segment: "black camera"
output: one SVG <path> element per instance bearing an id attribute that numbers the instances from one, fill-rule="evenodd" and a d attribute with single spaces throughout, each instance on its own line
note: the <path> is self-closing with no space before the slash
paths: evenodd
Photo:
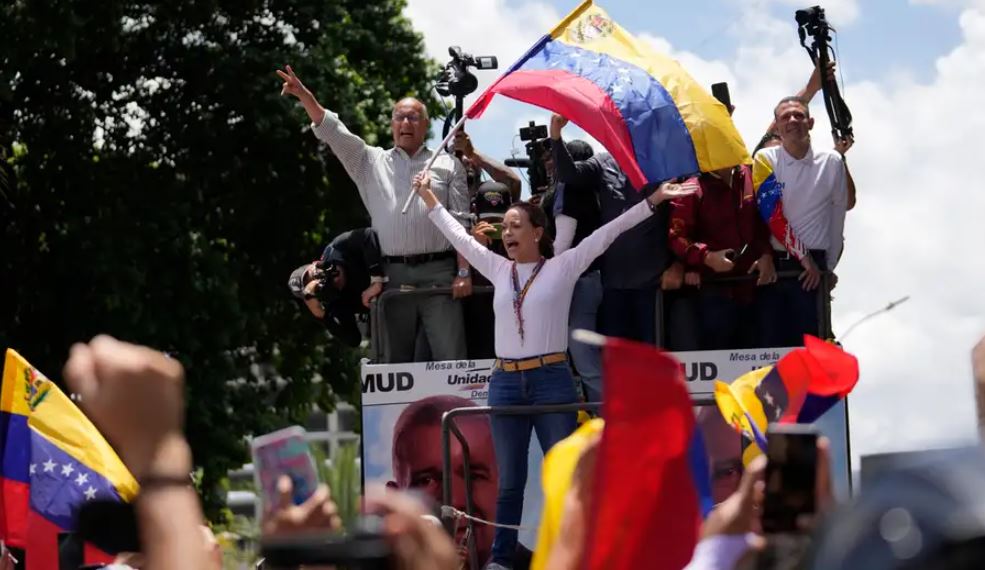
<path id="1" fill-rule="evenodd" d="M 836 140 L 852 139 L 853 135 L 851 112 L 841 95 L 836 80 L 827 77 L 828 64 L 833 60 L 833 55 L 830 51 L 831 33 L 834 29 L 826 19 L 824 10 L 819 6 L 795 11 L 795 18 L 798 25 L 798 33 L 801 45 L 806 50 L 815 66 L 819 69 L 822 76 L 822 89 L 825 106 L 832 128 L 832 134 Z M 808 38 L 812 39 L 808 46 Z"/>
<path id="2" fill-rule="evenodd" d="M 469 70 L 470 66 L 481 70 L 497 69 L 498 63 L 496 56 L 473 56 L 463 52 L 460 46 L 451 46 L 448 51 L 452 59 L 443 67 L 437 83 L 435 85 L 436 91 L 443 96 L 463 97 L 475 91 L 478 85 L 477 79 Z"/>
<path id="3" fill-rule="evenodd" d="M 548 136 L 547 125 L 536 125 L 534 121 L 530 121 L 528 126 L 519 128 L 519 135 L 521 140 L 526 142 L 525 147 L 527 158 L 523 159 L 510 158 L 504 161 L 506 166 L 527 169 L 527 175 L 532 194 L 536 194 L 544 188 L 548 186 L 550 182 L 544 162 L 551 151 L 552 140 Z"/>
<path id="4" fill-rule="evenodd" d="M 339 297 L 340 292 L 334 285 L 333 281 L 340 273 L 340 266 L 334 261 L 316 261 L 312 276 L 317 282 L 315 289 L 315 295 L 323 305 L 328 305 Z"/>

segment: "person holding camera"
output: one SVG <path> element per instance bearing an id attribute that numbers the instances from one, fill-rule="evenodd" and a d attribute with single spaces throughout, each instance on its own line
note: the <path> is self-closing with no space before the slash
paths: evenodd
<path id="1" fill-rule="evenodd" d="M 798 280 L 781 280 L 762 291 L 760 304 L 763 341 L 768 346 L 800 346 L 804 334 L 821 335 L 818 311 L 817 290 L 825 271 L 833 270 L 839 259 L 844 243 L 843 232 L 848 202 L 848 188 L 845 164 L 842 155 L 833 150 L 813 149 L 810 134 L 814 124 L 807 104 L 799 95 L 782 98 L 774 110 L 776 131 L 780 138 L 781 145 L 762 149 L 754 155 L 753 176 L 760 214 L 767 222 L 772 235 L 773 253 L 777 270 L 802 270 Z"/>
<path id="2" fill-rule="evenodd" d="M 356 313 L 367 313 L 371 301 L 380 295 L 387 280 L 384 274 L 379 245 L 376 234 L 371 228 L 351 230 L 339 235 L 326 247 L 320 260 L 300 266 L 290 276 L 288 285 L 293 296 L 304 303 L 313 316 L 323 321 L 332 336 L 349 346 L 358 347 L 363 338 L 356 324 Z"/>
<path id="3" fill-rule="evenodd" d="M 610 223 L 600 228 L 576 247 L 554 257 L 551 242 L 545 234 L 546 219 L 542 209 L 525 202 L 516 203 L 505 213 L 502 239 L 508 256 L 499 256 L 480 244 L 462 228 L 440 203 L 430 188 L 430 176 L 423 172 L 415 178 L 415 186 L 435 225 L 470 263 L 494 285 L 494 295 L 496 363 L 489 384 L 488 402 L 491 406 L 560 404 L 573 403 L 578 400 L 572 375 L 567 363 L 568 332 L 567 321 L 572 292 L 580 276 L 621 234 L 652 217 L 661 202 L 693 193 L 697 188 L 692 185 L 665 184 Z M 520 522 L 527 472 L 527 458 L 531 428 L 535 430 L 545 453 L 556 443 L 571 433 L 576 425 L 576 414 L 572 412 L 529 416 L 493 415 L 491 420 L 499 479 L 496 519 L 497 524 L 516 525 Z M 517 540 L 517 531 L 497 526 L 489 568 L 511 568 Z"/>
<path id="4" fill-rule="evenodd" d="M 555 251 L 558 255 L 575 246 L 601 226 L 601 218 L 598 197 L 592 188 L 577 188 L 567 189 L 567 184 L 556 181 L 552 154 L 549 149 L 542 155 L 548 178 L 555 181 L 547 191 L 541 204 L 548 219 L 548 231 L 552 238 Z M 569 334 L 576 329 L 594 331 L 598 330 L 598 315 L 603 293 L 600 271 L 601 263 L 597 258 L 579 279 L 573 292 L 568 324 Z M 600 402 L 602 398 L 601 367 L 601 352 L 598 347 L 575 341 L 568 347 L 573 363 L 580 379 L 587 402 Z M 564 143 L 575 163 L 590 159 L 594 154 L 592 147 L 584 141 L 574 140 Z"/>
<path id="5" fill-rule="evenodd" d="M 348 130 L 336 114 L 323 108 L 288 65 L 285 70 L 276 70 L 283 82 L 281 94 L 297 97 L 312 122 L 311 127 L 316 136 L 328 145 L 354 182 L 378 236 L 384 263 L 383 268 L 391 287 L 422 289 L 451 286 L 452 294 L 410 295 L 388 304 L 385 340 L 388 362 L 414 361 L 418 322 L 422 326 L 434 360 L 455 360 L 467 357 L 462 309 L 458 299 L 471 295 L 472 283 L 468 262 L 456 255 L 449 243 L 426 218 L 426 209 L 416 200 L 405 215 L 400 212 L 411 189 L 412 177 L 423 169 L 435 152 L 424 145 L 429 131 L 429 119 L 425 106 L 415 98 L 404 98 L 394 105 L 390 123 L 394 147 L 386 150 L 368 145 L 359 137 Z M 450 211 L 467 215 L 469 199 L 464 167 L 454 156 L 440 155 L 431 168 L 437 194 Z"/>
<path id="6" fill-rule="evenodd" d="M 601 257 L 601 276 L 603 291 L 599 314 L 599 331 L 605 335 L 622 337 L 652 344 L 656 343 L 656 300 L 658 288 L 679 288 L 679 283 L 672 284 L 671 256 L 667 244 L 669 206 L 659 206 L 654 216 L 619 236 Z M 645 200 L 645 193 L 634 188 L 613 157 L 608 153 L 599 154 L 580 162 L 574 161 L 565 144 L 561 144 L 561 131 L 569 120 L 556 113 L 551 117 L 550 132 L 552 154 L 557 181 L 566 185 L 565 195 L 567 200 L 575 189 L 590 188 L 597 192 L 602 224 L 607 224 Z"/>
<path id="7" fill-rule="evenodd" d="M 466 170 L 467 180 L 470 196 L 474 202 L 480 187 L 484 182 L 483 173 L 487 174 L 493 181 L 505 185 L 508 190 L 512 201 L 518 201 L 521 195 L 522 183 L 520 177 L 510 168 L 503 163 L 477 150 L 473 145 L 470 136 L 461 128 L 455 133 L 453 141 L 453 151 L 458 155 Z"/>

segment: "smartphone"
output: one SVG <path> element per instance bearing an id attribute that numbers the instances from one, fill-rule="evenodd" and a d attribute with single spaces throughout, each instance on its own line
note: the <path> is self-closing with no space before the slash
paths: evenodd
<path id="1" fill-rule="evenodd" d="M 797 424 L 771 425 L 767 431 L 767 451 L 768 461 L 765 477 L 765 493 L 762 520 L 763 531 L 767 533 L 801 533 L 805 531 L 798 523 L 800 518 L 815 514 L 816 471 L 817 463 L 817 431 L 809 426 Z"/>
<path id="2" fill-rule="evenodd" d="M 712 84 L 712 95 L 726 107 L 726 109 L 731 109 L 731 103 L 729 89 L 726 82 Z"/>
<path id="3" fill-rule="evenodd" d="M 492 223 L 493 231 L 487 231 L 486 234 L 488 236 L 492 239 L 497 240 L 502 238 L 502 233 L 503 223 Z"/>
<path id="4" fill-rule="evenodd" d="M 300 505 L 314 493 L 319 483 L 319 479 L 313 455 L 305 437 L 305 430 L 299 426 L 294 426 L 255 438 L 251 443 L 256 487 L 260 490 L 264 512 L 269 512 L 278 502 L 277 481 L 283 475 L 289 476 L 292 483 L 292 502 L 296 505 Z"/>

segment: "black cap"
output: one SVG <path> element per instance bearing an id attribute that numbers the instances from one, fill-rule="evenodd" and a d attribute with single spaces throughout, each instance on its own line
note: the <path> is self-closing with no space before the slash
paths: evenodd
<path id="1" fill-rule="evenodd" d="M 505 184 L 494 181 L 486 181 L 481 184 L 476 191 L 474 199 L 474 211 L 479 220 L 494 219 L 501 220 L 512 203 L 512 196 L 509 189 Z"/>

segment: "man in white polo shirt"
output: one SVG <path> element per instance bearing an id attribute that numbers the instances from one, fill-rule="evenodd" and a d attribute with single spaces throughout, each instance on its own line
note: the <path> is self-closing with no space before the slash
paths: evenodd
<path id="1" fill-rule="evenodd" d="M 394 105 L 390 122 L 395 147 L 386 150 L 367 144 L 343 125 L 338 116 L 322 107 L 290 68 L 276 71 L 283 80 L 282 94 L 297 97 L 312 121 L 312 129 L 317 137 L 328 145 L 352 179 L 370 216 L 373 228 L 378 236 L 389 288 L 425 289 L 452 286 L 453 296 L 435 294 L 396 299 L 386 305 L 385 359 L 390 362 L 405 362 L 414 360 L 418 326 L 423 328 L 433 360 L 465 359 L 466 355 L 465 331 L 461 305 L 456 299 L 471 295 L 472 285 L 468 263 L 452 249 L 449 243 L 428 218 L 422 200 L 414 200 L 406 215 L 401 213 L 402 206 L 411 190 L 412 178 L 422 170 L 435 151 L 424 145 L 429 129 L 429 121 L 425 106 L 415 98 L 404 98 Z M 431 176 L 440 200 L 450 212 L 466 213 L 470 207 L 464 167 L 455 157 L 446 154 L 439 157 L 432 166 Z"/>
<path id="2" fill-rule="evenodd" d="M 810 134 L 814 121 L 805 102 L 797 96 L 783 98 L 774 109 L 776 129 L 782 145 L 760 150 L 754 157 L 753 177 L 760 212 L 771 231 L 777 271 L 801 270 L 798 280 L 786 279 L 760 290 L 761 340 L 767 346 L 801 346 L 803 333 L 819 335 L 818 290 L 823 271 L 833 270 L 839 259 L 843 245 L 843 231 L 848 199 L 845 165 L 840 154 L 834 151 L 812 148 Z"/>

